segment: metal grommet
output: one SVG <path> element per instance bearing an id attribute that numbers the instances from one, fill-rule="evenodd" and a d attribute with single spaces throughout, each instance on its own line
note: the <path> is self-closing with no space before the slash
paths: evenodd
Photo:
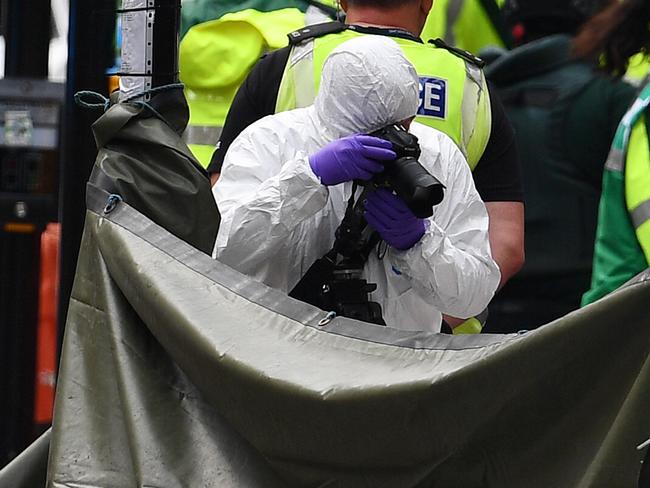
<path id="1" fill-rule="evenodd" d="M 116 207 L 119 202 L 123 201 L 122 197 L 116 194 L 112 194 L 108 197 L 106 205 L 103 210 L 103 214 L 108 214 L 112 212 Z"/>
<path id="2" fill-rule="evenodd" d="M 332 311 L 329 311 L 326 316 L 318 322 L 318 325 L 322 327 L 328 325 L 336 316 L 336 312 Z"/>

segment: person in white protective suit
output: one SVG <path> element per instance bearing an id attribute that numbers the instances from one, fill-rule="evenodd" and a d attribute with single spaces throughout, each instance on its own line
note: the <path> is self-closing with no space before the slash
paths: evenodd
<path id="1" fill-rule="evenodd" d="M 319 94 L 312 106 L 265 117 L 243 131 L 228 151 L 220 179 L 213 190 L 222 218 L 213 256 L 228 265 L 272 287 L 288 292 L 297 284 L 313 263 L 332 248 L 336 230 L 342 221 L 355 179 L 367 180 L 383 168 L 382 161 L 396 158 L 389 141 L 364 135 L 396 122 L 407 126 L 418 109 L 418 75 L 394 41 L 382 36 L 361 36 L 337 47 L 324 63 Z M 400 329 L 440 331 L 442 313 L 457 317 L 470 317 L 483 312 L 498 286 L 500 272 L 490 253 L 487 211 L 475 189 L 469 168 L 462 154 L 450 138 L 441 132 L 414 122 L 408 130 L 418 137 L 422 152 L 419 162 L 446 187 L 445 196 L 429 219 L 420 219 L 414 216 L 402 200 L 387 190 L 376 191 L 366 198 L 366 220 L 389 245 L 386 254 L 371 253 L 364 267 L 363 278 L 378 286 L 369 298 L 381 305 L 386 325 Z"/>

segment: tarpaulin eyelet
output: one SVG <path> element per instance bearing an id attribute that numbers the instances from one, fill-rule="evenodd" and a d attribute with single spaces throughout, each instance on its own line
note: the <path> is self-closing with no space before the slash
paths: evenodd
<path id="1" fill-rule="evenodd" d="M 330 311 L 325 317 L 318 322 L 319 327 L 320 326 L 324 326 L 329 324 L 336 316 L 336 312 L 332 311 Z"/>
<path id="2" fill-rule="evenodd" d="M 103 214 L 108 214 L 112 212 L 115 208 L 119 202 L 123 201 L 122 197 L 116 194 L 112 194 L 108 197 L 106 205 L 103 210 Z"/>

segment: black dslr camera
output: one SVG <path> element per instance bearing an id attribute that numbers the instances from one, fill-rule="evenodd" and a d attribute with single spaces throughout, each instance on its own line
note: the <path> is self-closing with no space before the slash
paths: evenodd
<path id="1" fill-rule="evenodd" d="M 418 218 L 429 218 L 433 213 L 433 207 L 441 202 L 444 196 L 444 185 L 429 173 L 418 161 L 421 153 L 417 137 L 398 125 L 389 125 L 368 135 L 384 139 L 392 143 L 393 149 L 398 155 L 394 161 L 385 163 L 385 170 L 375 175 L 371 182 L 375 187 L 385 187 L 394 191 L 407 205 Z"/>

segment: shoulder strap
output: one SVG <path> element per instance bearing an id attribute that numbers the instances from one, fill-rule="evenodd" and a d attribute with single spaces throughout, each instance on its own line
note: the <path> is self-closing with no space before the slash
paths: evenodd
<path id="1" fill-rule="evenodd" d="M 304 41 L 349 30 L 365 34 L 379 35 L 390 37 L 400 38 L 419 43 L 423 43 L 420 38 L 403 29 L 395 28 L 387 28 L 370 26 L 350 25 L 336 21 L 312 25 L 293 32 L 288 35 L 289 39 L 289 44 L 293 46 L 303 43 Z M 472 56 L 469 52 L 461 51 L 468 56 Z"/>
<path id="2" fill-rule="evenodd" d="M 297 45 L 307 40 L 324 36 L 330 34 L 342 32 L 348 29 L 347 25 L 337 21 L 333 22 L 329 22 L 307 26 L 299 30 L 292 32 L 288 35 L 290 45 L 293 46 Z"/>
<path id="3" fill-rule="evenodd" d="M 427 41 L 435 46 L 444 49 L 472 64 L 480 68 L 484 67 L 486 63 L 480 58 L 465 50 L 447 44 L 444 40 L 438 38 Z"/>

